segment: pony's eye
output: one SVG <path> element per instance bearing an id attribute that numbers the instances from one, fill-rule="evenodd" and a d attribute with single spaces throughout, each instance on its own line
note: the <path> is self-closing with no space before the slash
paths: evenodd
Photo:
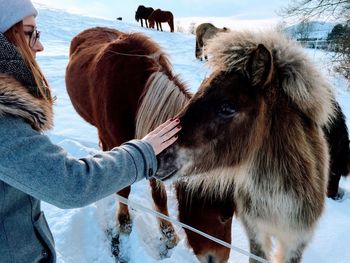
<path id="1" fill-rule="evenodd" d="M 233 116 L 236 112 L 236 110 L 234 106 L 230 103 L 224 103 L 220 105 L 219 108 L 218 112 L 221 117 L 228 118 Z"/>

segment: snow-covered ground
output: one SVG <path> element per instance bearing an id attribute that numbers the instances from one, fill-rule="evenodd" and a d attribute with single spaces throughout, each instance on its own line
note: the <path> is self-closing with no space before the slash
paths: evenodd
<path id="1" fill-rule="evenodd" d="M 55 128 L 48 134 L 52 141 L 60 145 L 74 156 L 81 157 L 99 151 L 97 133 L 95 128 L 85 122 L 74 110 L 66 93 L 64 77 L 68 58 L 69 45 L 72 37 L 84 29 L 95 26 L 107 26 L 128 32 L 141 31 L 148 35 L 158 42 L 170 56 L 174 69 L 194 92 L 205 76 L 209 75 L 209 70 L 200 62 L 196 60 L 194 54 L 195 40 L 193 35 L 180 33 L 159 32 L 142 28 L 119 21 L 105 20 L 70 14 L 63 11 L 46 8 L 39 6 L 38 28 L 42 33 L 42 41 L 46 49 L 38 57 L 39 62 L 44 71 L 57 98 L 55 106 Z M 115 262 L 110 250 L 111 237 L 118 231 L 115 224 L 115 213 L 117 206 L 117 196 L 113 195 L 102 200 L 85 207 L 77 209 L 63 210 L 46 203 L 42 204 L 55 239 L 59 263 L 110 263 Z M 346 197 L 341 203 L 328 199 L 325 213 L 320 222 L 312 242 L 306 250 L 303 262 L 312 263 L 343 263 L 350 262 L 350 179 L 341 181 L 341 186 L 347 190 Z M 164 246 L 160 240 L 161 235 L 158 229 L 156 218 L 152 215 L 140 211 L 132 210 L 133 228 L 130 236 L 120 236 L 119 245 L 121 262 L 140 263 L 161 262 L 165 263 L 180 262 L 199 262 L 186 244 L 184 232 L 181 228 L 176 227 L 181 239 L 180 243 L 163 257 L 160 256 Z M 350 128 L 350 92 L 346 90 L 347 85 L 344 79 L 329 72 L 326 66 L 329 60 L 322 51 L 314 50 L 308 50 L 309 54 L 322 69 L 336 89 L 337 97 L 347 117 L 347 124 Z M 152 202 L 147 181 L 142 181 L 134 185 L 129 199 L 152 209 Z M 233 220 L 233 245 L 243 249 L 248 250 L 247 240 L 239 221 Z M 170 185 L 169 187 L 169 209 L 172 217 L 176 217 L 176 201 Z M 233 251 L 230 257 L 230 262 L 248 262 L 248 258 Z"/>

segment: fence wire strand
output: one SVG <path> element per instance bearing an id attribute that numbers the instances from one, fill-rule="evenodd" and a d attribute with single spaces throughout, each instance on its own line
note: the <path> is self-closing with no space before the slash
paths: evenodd
<path id="1" fill-rule="evenodd" d="M 270 262 L 262 258 L 244 250 L 219 239 L 199 230 L 181 222 L 177 220 L 152 209 L 148 208 L 136 203 L 129 200 L 117 194 L 117 197 L 120 202 L 128 206 L 133 209 L 138 210 L 151 214 L 168 221 L 172 223 L 187 229 L 207 238 L 221 245 L 239 253 L 251 258 L 259 262 L 264 263 L 270 263 Z"/>

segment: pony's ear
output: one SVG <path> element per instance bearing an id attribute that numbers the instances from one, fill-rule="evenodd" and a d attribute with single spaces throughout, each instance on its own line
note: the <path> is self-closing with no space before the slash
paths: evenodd
<path id="1" fill-rule="evenodd" d="M 254 50 L 248 63 L 247 69 L 251 78 L 251 82 L 252 86 L 258 86 L 263 87 L 267 85 L 271 82 L 273 70 L 273 60 L 271 52 L 262 44 L 259 44 L 257 48 Z"/>

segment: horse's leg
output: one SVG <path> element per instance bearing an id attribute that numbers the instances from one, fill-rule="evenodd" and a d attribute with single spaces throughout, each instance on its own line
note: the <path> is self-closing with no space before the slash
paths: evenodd
<path id="1" fill-rule="evenodd" d="M 145 20 L 146 28 L 149 28 L 148 24 L 148 20 L 146 18 Z"/>
<path id="2" fill-rule="evenodd" d="M 157 211 L 165 215 L 169 216 L 167 205 L 167 198 L 166 191 L 165 187 L 163 183 L 159 181 L 154 179 L 150 179 L 150 184 L 152 191 L 152 197 Z M 160 218 L 158 218 L 160 229 L 163 236 L 166 240 L 166 245 L 169 249 L 174 247 L 178 242 L 178 236 L 177 236 L 173 226 L 170 222 Z"/>
<path id="3" fill-rule="evenodd" d="M 131 231 L 131 227 L 132 225 L 128 208 L 128 206 L 122 203 L 119 203 L 119 208 L 117 212 L 116 213 L 116 220 L 119 224 L 120 232 L 125 233 L 130 233 Z M 107 140 L 102 139 L 105 138 L 103 133 L 102 133 L 100 129 L 98 129 L 99 138 L 100 142 L 100 146 L 102 147 L 103 151 L 107 151 L 113 148 L 106 143 Z M 131 190 L 131 186 L 129 186 L 116 193 L 127 199 L 129 195 Z"/>
<path id="4" fill-rule="evenodd" d="M 249 240 L 250 249 L 250 253 L 254 254 L 255 255 L 264 259 L 268 259 L 267 256 L 268 252 L 271 251 L 271 241 L 270 237 L 266 236 L 262 236 L 264 235 L 260 233 L 257 233 L 256 228 L 255 230 L 253 224 L 249 223 L 246 219 L 244 215 L 241 215 L 241 221 L 243 224 L 245 228 L 245 230 Z M 252 258 L 250 258 L 248 263 L 257 263 L 259 262 Z"/>
<path id="5" fill-rule="evenodd" d="M 119 226 L 120 232 L 125 233 L 127 234 L 131 232 L 132 226 L 132 224 L 128 208 L 128 206 L 122 203 L 119 203 L 119 208 L 117 212 L 116 217 L 119 223 Z M 127 199 L 128 199 L 129 193 L 130 195 L 131 187 L 129 186 L 116 193 L 119 195 Z"/>
<path id="6" fill-rule="evenodd" d="M 278 248 L 277 249 L 277 253 L 275 257 L 274 258 L 274 262 L 281 263 L 300 263 L 302 258 L 302 256 L 306 246 L 305 242 L 302 241 L 297 244 L 284 244 L 280 243 Z"/>
<path id="7" fill-rule="evenodd" d="M 201 48 L 199 44 L 199 40 L 197 38 L 195 48 L 195 55 L 197 59 L 201 59 L 202 60 Z"/>
<path id="8" fill-rule="evenodd" d="M 203 49 L 202 53 L 204 56 L 204 60 L 208 60 L 206 49 L 206 47 L 207 46 L 203 45 Z"/>
<path id="9" fill-rule="evenodd" d="M 331 171 L 330 170 L 329 176 L 329 180 L 327 193 L 328 197 L 332 198 L 333 199 L 340 199 L 343 197 L 340 195 L 338 195 L 339 183 L 341 177 L 340 173 L 335 173 Z"/>
<path id="10" fill-rule="evenodd" d="M 174 24 L 173 19 L 170 19 L 168 22 L 170 28 L 170 32 L 174 32 Z"/>
<path id="11" fill-rule="evenodd" d="M 143 27 L 143 19 L 142 18 L 140 19 L 141 23 L 141 27 Z"/>
<path id="12" fill-rule="evenodd" d="M 119 203 L 119 208 L 117 212 L 116 213 L 116 220 L 119 225 L 120 232 L 125 233 L 127 233 L 126 234 L 131 232 L 131 227 L 132 225 L 130 216 L 128 208 L 128 206 L 122 203 Z M 98 133 L 99 132 L 100 143 L 102 147 L 103 151 L 107 151 L 114 147 L 109 147 L 107 143 L 103 140 L 103 134 L 102 134 L 99 129 Z M 116 193 L 120 195 L 125 198 L 128 199 L 129 193 L 130 195 L 131 187 L 129 186 Z"/>
<path id="13" fill-rule="evenodd" d="M 179 209 L 179 219 L 180 221 L 228 243 L 231 243 L 231 231 L 232 219 L 235 208 L 233 200 L 211 200 L 210 198 L 206 199 L 198 193 L 192 192 L 190 188 L 183 182 L 179 183 L 176 183 L 176 191 Z M 203 263 L 216 262 L 227 262 L 231 250 L 189 230 L 185 229 L 188 243 L 193 250 L 198 259 Z"/>
<path id="14" fill-rule="evenodd" d="M 162 28 L 161 22 L 159 22 L 159 24 L 161 31 L 163 31 Z"/>

